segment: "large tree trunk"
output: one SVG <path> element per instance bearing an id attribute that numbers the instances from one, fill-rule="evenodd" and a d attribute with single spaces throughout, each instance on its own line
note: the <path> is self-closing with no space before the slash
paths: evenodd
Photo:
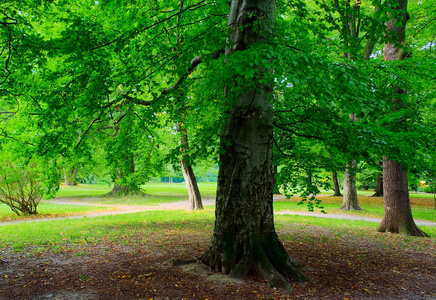
<path id="1" fill-rule="evenodd" d="M 340 193 L 340 188 L 338 179 L 337 174 L 336 172 L 332 172 L 332 178 L 334 186 L 334 195 L 332 196 L 342 196 L 341 191 Z"/>
<path id="2" fill-rule="evenodd" d="M 408 186 L 407 172 L 403 171 L 400 162 L 389 160 L 385 158 L 383 163 L 384 169 L 383 173 L 384 183 L 384 217 L 380 225 L 378 226 L 377 231 L 382 232 L 401 233 L 406 235 L 419 236 L 429 236 L 418 228 L 413 219 L 411 209 Z"/>
<path id="3" fill-rule="evenodd" d="M 377 231 L 382 232 L 402 233 L 406 235 L 419 236 L 429 236 L 418 228 L 415 223 L 412 216 L 408 187 L 407 173 L 402 168 L 400 162 L 391 160 L 385 157 L 383 159 L 383 171 L 384 209 L 384 217 L 380 225 L 378 226 Z M 396 21 L 393 17 L 386 25 L 388 29 L 392 34 L 395 32 L 398 39 L 398 43 L 405 44 L 405 26 L 409 17 L 407 11 L 407 0 L 397 0 L 395 6 L 390 9 L 398 10 L 400 18 Z M 388 42 L 384 47 L 384 57 L 386 61 L 400 60 L 404 58 L 404 51 L 396 47 L 394 43 Z M 407 92 L 397 86 L 395 89 L 397 94 L 404 94 Z M 394 105 L 402 105 L 401 100 L 393 98 Z"/>
<path id="4" fill-rule="evenodd" d="M 340 210 L 362 210 L 358 203 L 357 191 L 356 186 L 356 172 L 357 162 L 353 160 L 349 166 L 348 164 L 344 174 L 343 196 L 343 200 Z"/>
<path id="5" fill-rule="evenodd" d="M 203 209 L 202 201 L 200 191 L 198 187 L 197 181 L 193 170 L 189 156 L 184 153 L 189 149 L 187 133 L 186 129 L 182 128 L 180 122 L 177 122 L 176 127 L 180 135 L 179 139 L 179 143 L 182 147 L 183 154 L 180 163 L 182 171 L 188 192 L 191 210 L 199 210 Z"/>
<path id="6" fill-rule="evenodd" d="M 75 186 L 77 185 L 77 181 L 76 177 L 78 172 L 78 167 L 77 167 L 74 166 L 69 169 L 65 171 L 65 185 L 68 186 Z"/>
<path id="7" fill-rule="evenodd" d="M 268 281 L 272 285 L 277 285 L 292 290 L 286 278 L 295 278 L 301 281 L 308 279 L 297 270 L 298 263 L 288 255 L 280 241 L 275 230 L 273 216 L 273 178 L 272 151 L 273 125 L 271 100 L 272 88 L 263 84 L 258 84 L 257 88 L 240 95 L 229 114 L 229 118 L 223 129 L 222 142 L 225 153 L 220 156 L 221 163 L 218 176 L 218 184 L 216 204 L 216 221 L 212 240 L 210 245 L 200 260 L 214 270 L 235 277 L 242 277 L 251 272 Z M 265 26 L 271 26 L 274 16 L 275 0 L 232 0 L 228 24 L 234 48 L 225 50 L 227 55 L 239 50 L 245 50 L 249 46 L 263 40 L 271 28 L 266 27 L 264 32 L 259 33 L 252 25 L 258 22 Z M 230 96 L 230 91 L 226 90 L 226 95 Z"/>

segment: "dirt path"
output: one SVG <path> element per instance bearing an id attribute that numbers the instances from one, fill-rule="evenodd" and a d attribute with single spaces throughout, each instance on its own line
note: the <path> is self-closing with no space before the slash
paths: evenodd
<path id="1" fill-rule="evenodd" d="M 92 200 L 96 198 L 83 198 L 79 201 L 72 198 L 57 198 L 50 201 L 50 203 L 69 205 L 79 205 L 98 206 L 106 208 L 110 208 L 109 210 L 92 212 L 71 216 L 48 218 L 44 218 L 24 220 L 17 220 L 0 222 L 0 226 L 24 223 L 37 222 L 41 222 L 64 219 L 75 219 L 88 218 L 111 215 L 132 213 L 155 210 L 189 210 L 190 204 L 188 200 L 171 203 L 160 204 L 155 206 L 142 206 L 122 205 L 100 204 L 86 202 L 86 200 Z M 304 211 L 299 211 L 286 210 L 274 212 L 278 215 L 292 215 L 309 216 L 334 219 L 359 220 L 381 223 L 381 218 L 377 218 L 351 215 L 345 214 L 327 214 Z M 415 220 L 415 223 L 420 226 L 436 226 L 436 222 L 419 220 Z M 215 205 L 215 199 L 203 199 L 203 205 Z"/>

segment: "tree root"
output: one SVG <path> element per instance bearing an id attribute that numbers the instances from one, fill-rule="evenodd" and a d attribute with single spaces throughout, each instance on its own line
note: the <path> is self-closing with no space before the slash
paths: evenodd
<path id="1" fill-rule="evenodd" d="M 357 204 L 354 204 L 352 203 L 348 205 L 344 204 L 341 204 L 343 205 L 339 208 L 342 210 L 348 210 L 350 211 L 355 210 L 360 211 L 364 210 Z"/>
<path id="2" fill-rule="evenodd" d="M 377 227 L 376 231 L 384 233 L 384 232 L 388 232 L 396 234 L 400 234 L 400 233 L 407 236 L 424 237 L 430 237 L 430 235 L 429 235 L 423 231 L 412 221 L 412 223 L 408 224 L 401 225 L 397 224 L 388 224 L 383 220 L 381 224 Z"/>
<path id="3" fill-rule="evenodd" d="M 216 272 L 220 272 L 233 278 L 240 279 L 251 273 L 267 281 L 269 286 L 273 286 L 284 289 L 288 292 L 292 292 L 292 287 L 287 279 L 293 279 L 303 283 L 311 280 L 297 269 L 302 267 L 295 259 L 291 258 L 282 245 L 275 234 L 271 234 L 261 242 L 252 242 L 250 247 L 244 247 L 235 253 L 230 253 L 224 254 L 223 251 L 214 251 L 209 248 L 198 260 L 209 267 Z"/>

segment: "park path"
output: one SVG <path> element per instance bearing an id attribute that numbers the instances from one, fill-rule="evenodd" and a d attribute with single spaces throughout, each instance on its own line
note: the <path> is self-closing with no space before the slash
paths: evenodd
<path id="1" fill-rule="evenodd" d="M 69 205 L 78 205 L 99 206 L 103 208 L 109 208 L 108 210 L 91 212 L 83 214 L 70 216 L 49 218 L 42 218 L 23 220 L 13 220 L 0 222 L 0 226 L 17 224 L 21 223 L 42 222 L 65 219 L 75 219 L 88 218 L 111 215 L 132 213 L 155 210 L 190 210 L 190 204 L 188 200 L 181 201 L 170 203 L 161 204 L 154 206 L 142 206 L 124 205 L 104 204 L 90 203 L 85 200 L 93 200 L 96 198 L 82 198 L 79 200 L 72 198 L 57 198 L 50 200 L 50 203 Z M 276 211 L 274 215 L 292 215 L 309 216 L 334 219 L 355 220 L 359 220 L 373 222 L 381 222 L 382 218 L 377 218 L 344 214 L 327 214 L 304 211 L 282 210 L 284 211 Z M 436 222 L 420 220 L 415 220 L 415 223 L 420 226 L 436 226 Z M 205 199 L 202 201 L 204 206 L 215 204 L 215 199 Z M 274 198 L 279 200 L 280 197 Z"/>

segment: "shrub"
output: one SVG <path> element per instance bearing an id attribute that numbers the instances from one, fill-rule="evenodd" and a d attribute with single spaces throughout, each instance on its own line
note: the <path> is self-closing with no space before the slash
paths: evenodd
<path id="1" fill-rule="evenodd" d="M 422 191 L 426 193 L 434 193 L 435 190 L 433 186 L 431 185 L 426 185 L 422 187 Z"/>
<path id="2" fill-rule="evenodd" d="M 18 215 L 23 215 L 37 214 L 37 207 L 43 196 L 43 187 L 42 183 L 39 179 L 39 175 L 35 165 L 26 165 L 9 162 L 3 162 L 0 166 L 0 202 L 7 205 Z"/>

